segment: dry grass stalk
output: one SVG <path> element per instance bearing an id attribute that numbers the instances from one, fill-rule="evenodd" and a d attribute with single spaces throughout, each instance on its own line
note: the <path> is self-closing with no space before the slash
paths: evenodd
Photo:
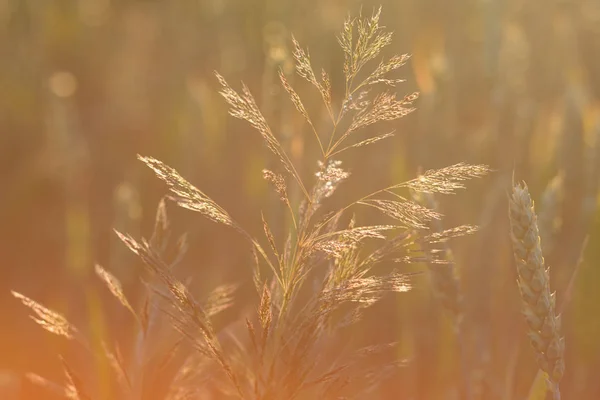
<path id="1" fill-rule="evenodd" d="M 399 272 L 375 277 L 371 272 L 372 266 L 386 259 L 392 261 L 402 252 L 406 256 L 403 261 L 414 259 L 405 251 L 425 236 L 407 234 L 414 229 L 425 229 L 428 221 L 442 217 L 433 211 L 407 200 L 394 191 L 407 189 L 409 182 L 380 190 L 351 203 L 319 221 L 314 218 L 325 202 L 350 175 L 339 162 L 331 157 L 351 148 L 361 147 L 392 136 L 388 134 L 380 135 L 343 147 L 342 143 L 354 132 L 377 122 L 395 120 L 411 112 L 416 93 L 397 100 L 394 94 L 386 92 L 372 96 L 364 88 L 380 82 L 392 86 L 402 80 L 389 79 L 385 76 L 407 62 L 408 56 L 396 56 L 382 63 L 361 82 L 355 83 L 356 74 L 391 41 L 391 33 L 385 32 L 379 24 L 380 9 L 371 18 L 347 19 L 340 43 L 346 55 L 345 71 L 347 83 L 341 107 L 336 112 L 332 105 L 328 75 L 323 73 L 320 82 L 312 68 L 309 53 L 293 38 L 297 73 L 318 89 L 334 125 L 327 146 L 321 141 L 322 135 L 315 131 L 307 111 L 299 97 L 281 73 L 280 79 L 295 107 L 310 125 L 322 150 L 323 159 L 319 161 L 314 186 L 297 214 L 289 205 L 285 182 L 281 176 L 269 171 L 264 172 L 265 178 L 272 183 L 297 223 L 283 250 L 279 251 L 267 222 L 263 217 L 264 232 L 274 257 L 279 265 L 274 271 L 276 286 L 264 286 L 260 309 L 264 310 L 265 289 L 269 287 L 269 308 L 273 313 L 265 346 L 260 345 L 254 322 L 247 321 L 246 326 L 254 348 L 259 351 L 264 369 L 256 372 L 253 384 L 257 398 L 270 398 L 275 394 L 291 399 L 308 388 L 318 384 L 328 396 L 335 392 L 345 393 L 344 374 L 350 369 L 346 364 L 332 365 L 317 375 L 318 365 L 309 361 L 316 356 L 321 342 L 342 327 L 360 319 L 360 315 L 387 292 L 402 292 L 410 289 L 410 277 Z M 231 114 L 245 120 L 251 114 L 255 116 L 254 126 L 288 171 L 294 171 L 267 127 L 261 120 L 250 99 L 233 93 L 223 78 L 217 76 L 223 88 L 222 94 L 231 106 Z M 360 205 L 372 207 L 399 221 L 399 225 L 368 226 L 355 227 L 353 222 L 345 229 L 337 228 L 339 220 L 346 211 Z M 439 186 L 445 184 L 445 193 L 462 187 L 457 181 L 483 175 L 487 167 L 461 165 L 450 171 L 442 171 L 435 184 Z M 329 268 L 321 289 L 305 304 L 298 294 L 307 279 L 322 262 Z M 361 250 L 364 241 L 385 239 L 381 248 L 365 256 Z M 440 241 L 469 232 L 469 229 L 456 229 L 430 239 Z M 348 128 L 336 137 L 335 132 L 343 121 L 348 119 Z M 351 304 L 350 310 L 334 317 L 342 304 Z M 253 245 L 265 262 L 270 258 Z M 359 33 L 353 43 L 353 30 Z M 386 194 L 394 198 L 388 199 L 379 197 Z M 260 319 L 264 333 L 264 317 Z M 476 168 L 480 173 L 471 173 Z"/>
<path id="2" fill-rule="evenodd" d="M 518 283 L 523 303 L 523 313 L 529 328 L 529 337 L 537 356 L 537 360 L 541 369 L 548 374 L 549 387 L 555 399 L 560 399 L 559 383 L 564 373 L 565 368 L 564 355 L 564 338 L 560 336 L 561 321 L 560 316 L 555 315 L 555 293 L 550 292 L 549 271 L 544 262 L 538 227 L 537 217 L 534 210 L 534 205 L 526 185 L 516 184 L 513 189 L 510 199 L 509 215 L 511 224 L 511 236 L 518 275 Z"/>
<path id="3" fill-rule="evenodd" d="M 210 351 L 210 344 L 203 343 L 193 329 L 193 322 L 182 313 L 205 314 L 207 319 L 230 307 L 237 285 L 228 284 L 219 286 L 210 292 L 201 306 L 193 300 L 184 285 L 172 275 L 173 268 L 181 259 L 186 248 L 182 239 L 172 245 L 165 203 L 163 199 L 157 210 L 156 221 L 151 240 L 139 244 L 127 236 L 128 243 L 143 255 L 156 268 L 161 268 L 163 280 L 175 292 L 163 293 L 159 283 L 150 281 L 146 283 L 148 287 L 145 300 L 140 310 L 136 310 L 128 300 L 118 279 L 99 265 L 95 266 L 96 274 L 123 306 L 131 312 L 138 322 L 134 349 L 131 360 L 124 359 L 117 345 L 112 349 L 103 341 L 98 355 L 82 333 L 61 315 L 14 291 L 13 295 L 33 311 L 36 317 L 31 317 L 45 329 L 57 335 L 78 341 L 93 357 L 102 357 L 112 368 L 115 385 L 122 399 L 161 398 L 171 400 L 188 398 L 193 394 L 202 393 L 208 375 L 204 368 L 209 366 L 206 361 L 216 358 Z M 56 384 L 34 374 L 26 374 L 30 381 L 67 398 L 82 400 L 92 398 L 89 382 L 82 377 L 62 358 L 66 379 L 65 385 Z M 193 337 L 193 341 L 202 351 L 204 358 L 200 359 L 191 352 L 180 361 L 179 350 L 182 345 L 181 337 L 174 341 L 169 331 L 179 327 L 184 332 L 183 337 Z M 206 328 L 213 341 L 216 336 L 216 332 L 208 320 Z M 173 317 L 172 325 L 161 320 L 164 315 Z M 158 253 L 171 259 L 168 263 L 161 260 Z M 167 307 L 166 314 L 159 314 L 157 309 Z M 172 247 L 176 249 L 175 255 L 167 251 Z"/>

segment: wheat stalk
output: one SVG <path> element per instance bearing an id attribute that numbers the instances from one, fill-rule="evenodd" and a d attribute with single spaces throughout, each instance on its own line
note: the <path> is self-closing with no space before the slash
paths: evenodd
<path id="1" fill-rule="evenodd" d="M 539 367 L 548 374 L 549 388 L 553 394 L 555 400 L 560 400 L 559 382 L 565 371 L 564 354 L 564 338 L 560 336 L 560 316 L 555 315 L 555 293 L 550 293 L 549 276 L 549 269 L 545 266 L 536 216 L 533 203 L 526 184 L 514 185 L 510 200 L 509 213 L 511 228 L 511 236 L 518 275 L 518 282 L 523 304 L 523 314 L 529 327 L 528 335 L 536 354 Z"/>

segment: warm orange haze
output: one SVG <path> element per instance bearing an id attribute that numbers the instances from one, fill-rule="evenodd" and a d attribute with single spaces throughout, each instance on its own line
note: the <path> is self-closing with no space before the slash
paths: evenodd
<path id="1" fill-rule="evenodd" d="M 600 220 L 600 3 L 594 0 L 455 0 L 343 1 L 199 0 L 164 1 L 52 0 L 41 2 L 0 0 L 0 177 L 0 252 L 2 256 L 0 352 L 0 399 L 186 400 L 389 399 L 431 400 L 600 399 L 600 296 Z"/>

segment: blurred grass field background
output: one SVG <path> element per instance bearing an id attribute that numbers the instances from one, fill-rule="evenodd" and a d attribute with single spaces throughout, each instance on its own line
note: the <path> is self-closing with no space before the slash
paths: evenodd
<path id="1" fill-rule="evenodd" d="M 330 72 L 334 91 L 343 87 L 343 56 L 336 39 L 346 16 L 383 5 L 382 23 L 395 34 L 387 54 L 411 53 L 411 61 L 399 72 L 406 81 L 397 88 L 403 93 L 420 92 L 416 112 L 391 125 L 397 136 L 342 158 L 354 176 L 332 201 L 336 205 L 394 182 L 412 178 L 418 171 L 462 162 L 487 164 L 496 171 L 460 194 L 440 199 L 447 226 L 469 223 L 482 226 L 477 235 L 455 241 L 453 250 L 465 292 L 468 361 L 490 380 L 486 399 L 524 399 L 538 370 L 522 318 L 508 231 L 507 198 L 513 176 L 526 180 L 539 205 L 544 188 L 558 174 L 564 174 L 564 195 L 555 218 L 560 223 L 553 249 L 545 254 L 559 302 L 569 299 L 562 317 L 567 346 L 567 370 L 561 389 L 565 399 L 600 399 L 600 227 L 597 210 L 600 163 L 600 3 L 596 0 L 403 0 L 388 1 L 312 0 L 171 0 L 0 0 L 0 313 L 0 398 L 41 398 L 47 396 L 19 377 L 28 370 L 60 381 L 59 351 L 78 358 L 68 344 L 38 328 L 9 293 L 13 288 L 64 314 L 96 337 L 125 338 L 133 321 L 92 277 L 95 262 L 111 269 L 130 294 L 139 289 L 137 261 L 114 235 L 113 228 L 138 236 L 149 234 L 164 186 L 135 159 L 138 153 L 163 160 L 212 197 L 251 232 L 262 232 L 260 210 L 276 222 L 284 214 L 260 173 L 275 162 L 255 131 L 229 116 L 213 73 L 216 69 L 232 83 L 247 82 L 271 126 L 305 176 L 315 173 L 318 146 L 277 80 L 278 69 L 293 77 L 292 34 L 309 49 L 314 67 Z M 356 336 L 400 341 L 398 356 L 413 359 L 387 386 L 382 397 L 398 399 L 453 399 L 457 376 L 456 347 L 450 323 L 431 295 L 426 279 L 419 279 L 413 291 L 398 298 L 386 297 Z M 225 325 L 254 302 L 249 253 L 237 235 L 174 206 L 171 214 L 175 231 L 188 232 L 190 249 L 179 272 L 193 277 L 192 290 L 200 292 L 222 282 L 240 282 L 235 306 L 218 318 Z M 308 84 L 295 77 L 294 84 L 311 114 L 324 112 Z M 572 291 L 568 288 L 586 236 L 589 240 Z M 283 223 L 273 231 L 282 235 Z"/>

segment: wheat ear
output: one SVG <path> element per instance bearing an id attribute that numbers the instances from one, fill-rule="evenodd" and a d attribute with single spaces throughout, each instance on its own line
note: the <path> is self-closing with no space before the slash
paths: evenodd
<path id="1" fill-rule="evenodd" d="M 529 327 L 528 335 L 535 351 L 540 369 L 547 373 L 549 386 L 555 400 L 560 400 L 559 382 L 565 371 L 564 356 L 564 338 L 560 336 L 560 316 L 555 316 L 555 293 L 550 293 L 549 276 L 549 270 L 545 265 L 541 247 L 541 243 L 534 206 L 526 184 L 514 185 L 510 200 L 509 213 L 511 228 L 511 236 L 518 275 L 518 283 L 523 303 L 523 314 Z"/>

